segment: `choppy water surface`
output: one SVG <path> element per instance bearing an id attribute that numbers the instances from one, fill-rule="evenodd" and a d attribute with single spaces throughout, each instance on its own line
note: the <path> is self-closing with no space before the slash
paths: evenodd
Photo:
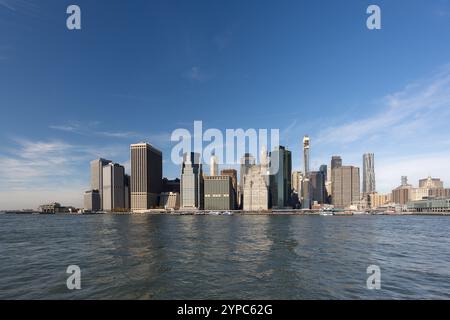
<path id="1" fill-rule="evenodd" d="M 358 299 L 392 298 L 396 299 L 429 298 L 450 299 L 450 217 L 361 216 L 357 217 L 265 216 L 140 216 L 122 215 L 74 216 L 0 215 L 0 298 L 17 299 Z M 66 268 L 70 265 L 79 265 L 82 272 L 81 291 L 69 291 L 66 286 Z M 381 269 L 381 290 L 367 290 L 366 285 L 368 265 L 378 265 Z"/>

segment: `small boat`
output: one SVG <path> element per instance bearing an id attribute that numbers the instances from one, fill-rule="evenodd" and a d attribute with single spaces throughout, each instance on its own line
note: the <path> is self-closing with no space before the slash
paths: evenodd
<path id="1" fill-rule="evenodd" d="M 333 216 L 334 214 L 330 212 L 320 212 L 320 216 Z"/>
<path id="2" fill-rule="evenodd" d="M 232 216 L 234 214 L 232 212 L 226 211 L 227 212 L 223 212 L 222 215 L 228 216 Z"/>

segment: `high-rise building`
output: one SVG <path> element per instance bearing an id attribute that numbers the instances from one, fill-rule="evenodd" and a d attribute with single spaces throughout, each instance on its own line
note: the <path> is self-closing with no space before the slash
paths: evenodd
<path id="1" fill-rule="evenodd" d="M 132 211 L 146 210 L 158 207 L 158 197 L 162 189 L 162 152 L 147 143 L 131 144 L 131 207 Z"/>
<path id="2" fill-rule="evenodd" d="M 374 154 L 372 153 L 368 153 L 363 155 L 363 187 L 362 191 L 364 195 L 367 195 L 376 191 L 375 177 L 374 160 Z"/>
<path id="3" fill-rule="evenodd" d="M 244 177 L 248 172 L 251 167 L 256 164 L 255 158 L 249 153 L 245 153 L 245 155 L 241 158 L 240 175 L 240 185 L 243 186 L 244 182 Z"/>
<path id="4" fill-rule="evenodd" d="M 303 154 L 304 168 L 304 172 L 305 176 L 308 176 L 310 171 L 310 140 L 309 136 L 304 136 L 303 141 Z"/>
<path id="5" fill-rule="evenodd" d="M 316 201 L 317 203 L 322 204 L 326 203 L 326 198 L 327 198 L 325 186 L 325 176 L 323 171 L 311 171 L 310 174 L 309 178 L 311 187 L 311 197 L 313 202 Z"/>
<path id="6" fill-rule="evenodd" d="M 84 208 L 86 211 L 95 212 L 101 210 L 100 197 L 99 191 L 97 190 L 91 190 L 84 193 Z"/>
<path id="7" fill-rule="evenodd" d="M 203 176 L 202 165 L 200 162 L 200 154 L 192 152 L 190 153 L 185 153 L 183 156 L 183 160 L 181 174 L 181 182 L 180 186 L 181 192 L 181 208 L 184 209 L 200 209 L 200 210 L 204 208 L 204 189 Z"/>
<path id="8" fill-rule="evenodd" d="M 328 182 L 328 166 L 324 164 L 320 166 L 319 171 L 322 172 L 323 176 L 326 182 L 327 180 Z"/>
<path id="9" fill-rule="evenodd" d="M 214 155 L 212 155 L 210 161 L 210 176 L 218 176 L 219 174 L 219 169 L 218 160 L 216 156 Z"/>
<path id="10" fill-rule="evenodd" d="M 301 203 L 303 209 L 311 209 L 312 205 L 312 189 L 311 182 L 309 178 L 309 177 L 304 176 L 301 182 L 302 186 L 302 190 Z"/>
<path id="11" fill-rule="evenodd" d="M 300 171 L 293 171 L 292 174 L 292 190 L 300 196 L 301 194 L 301 181 L 303 178 L 303 173 Z"/>
<path id="12" fill-rule="evenodd" d="M 211 176 L 207 177 L 204 177 L 204 210 L 234 210 L 234 205 L 232 179 L 230 176 Z"/>
<path id="13" fill-rule="evenodd" d="M 331 163 L 331 170 L 336 169 L 334 168 L 338 168 L 342 166 L 342 158 L 339 156 L 332 156 Z"/>
<path id="14" fill-rule="evenodd" d="M 269 186 L 267 176 L 267 168 L 263 165 L 252 165 L 249 169 L 244 177 L 243 194 L 243 207 L 244 211 L 265 211 L 269 209 Z"/>
<path id="15" fill-rule="evenodd" d="M 130 181 L 130 176 L 127 174 L 125 174 L 124 177 L 124 199 L 125 209 L 130 209 L 131 207 L 131 200 Z"/>
<path id="16" fill-rule="evenodd" d="M 271 152 L 270 157 L 270 191 L 271 195 L 272 207 L 277 208 L 285 208 L 289 206 L 292 186 L 292 157 L 291 152 L 282 146 L 278 146 Z"/>
<path id="17" fill-rule="evenodd" d="M 102 206 L 103 182 L 103 167 L 111 162 L 112 161 L 108 160 L 100 158 L 101 159 L 97 159 L 90 162 L 91 178 L 91 190 L 97 190 L 99 191 L 100 203 L 100 210 L 104 209 L 103 208 Z"/>
<path id="18" fill-rule="evenodd" d="M 344 208 L 348 207 L 353 204 L 357 204 L 360 200 L 360 171 L 358 167 L 350 166 L 340 166 L 342 167 L 337 167 L 332 170 L 332 201 L 333 205 L 337 208 Z"/>
<path id="19" fill-rule="evenodd" d="M 237 194 L 238 190 L 237 177 L 237 170 L 233 169 L 225 169 L 221 171 L 221 175 L 223 176 L 227 176 L 231 177 L 233 192 L 233 210 L 237 208 Z"/>
<path id="20" fill-rule="evenodd" d="M 251 167 L 255 165 L 256 161 L 254 157 L 249 153 L 245 153 L 241 158 L 240 171 L 239 176 L 240 174 L 240 178 L 238 189 L 238 207 L 241 208 L 243 207 L 243 199 L 244 181 L 244 177 L 249 171 Z"/>
<path id="21" fill-rule="evenodd" d="M 125 183 L 125 171 L 124 167 L 118 164 L 110 163 L 103 167 L 103 210 L 108 211 L 112 211 L 121 210 L 125 209 L 125 189 L 124 191 Z"/>

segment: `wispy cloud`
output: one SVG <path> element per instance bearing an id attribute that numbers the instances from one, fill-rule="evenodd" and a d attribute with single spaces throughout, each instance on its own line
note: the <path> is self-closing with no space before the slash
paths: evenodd
<path id="1" fill-rule="evenodd" d="M 201 82 L 204 81 L 208 80 L 212 77 L 211 76 L 206 74 L 200 67 L 196 66 L 192 66 L 188 71 L 183 74 L 183 77 L 191 81 Z"/>
<path id="2" fill-rule="evenodd" d="M 167 132 L 147 133 L 132 131 L 121 131 L 103 130 L 101 127 L 102 123 L 98 121 L 85 122 L 73 121 L 66 122 L 68 123 L 48 126 L 51 129 L 74 134 L 86 136 L 92 136 L 94 135 L 100 138 L 102 137 L 106 139 L 119 139 L 131 141 L 146 141 L 159 148 L 166 146 L 170 141 L 170 137 L 171 133 Z"/>
<path id="3" fill-rule="evenodd" d="M 361 166 L 362 152 L 374 152 L 376 157 L 376 164 L 377 184 L 380 191 L 389 191 L 399 184 L 400 175 L 408 175 L 413 184 L 417 184 L 417 179 L 431 175 L 439 177 L 450 183 L 450 173 L 448 165 L 450 159 L 449 144 L 450 128 L 447 123 L 450 116 L 450 66 L 445 66 L 431 76 L 409 84 L 404 89 L 384 97 L 380 101 L 369 116 L 353 119 L 334 126 L 328 122 L 321 125 L 327 128 L 319 131 L 313 140 L 314 150 L 322 162 L 327 162 L 332 153 L 342 154 L 345 163 Z"/>
<path id="4" fill-rule="evenodd" d="M 99 128 L 100 122 L 90 122 L 84 123 L 76 121 L 70 121 L 63 124 L 54 125 L 50 125 L 49 128 L 56 130 L 72 133 L 83 135 L 97 135 L 106 137 L 117 138 L 140 138 L 141 134 L 131 131 L 104 131 Z"/>
<path id="5" fill-rule="evenodd" d="M 29 0 L 0 0 L 0 8 L 3 8 L 9 11 L 16 13 L 21 13 L 29 15 L 38 15 L 39 11 L 39 6 L 35 1 Z"/>
<path id="6" fill-rule="evenodd" d="M 345 144 L 370 140 L 379 140 L 387 138 L 391 140 L 405 133 L 409 134 L 414 132 L 418 125 L 429 127 L 435 127 L 437 122 L 450 112 L 450 67 L 448 66 L 431 78 L 419 81 L 409 85 L 402 91 L 389 95 L 382 99 L 380 106 L 376 112 L 372 116 L 348 122 L 338 126 L 328 128 L 319 133 L 317 143 L 330 144 Z"/>

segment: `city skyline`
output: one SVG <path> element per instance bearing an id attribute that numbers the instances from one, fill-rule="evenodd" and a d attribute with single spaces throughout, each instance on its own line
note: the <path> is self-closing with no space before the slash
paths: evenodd
<path id="1" fill-rule="evenodd" d="M 280 128 L 280 144 L 292 150 L 293 170 L 302 169 L 300 139 L 307 133 L 311 139 L 310 170 L 315 171 L 333 155 L 340 155 L 345 163 L 362 168 L 361 155 L 370 152 L 376 154 L 376 185 L 379 192 L 390 192 L 404 174 L 413 183 L 428 176 L 439 177 L 448 185 L 450 174 L 448 167 L 450 130 L 447 125 L 450 114 L 450 62 L 448 58 L 450 23 L 444 12 L 450 12 L 449 3 L 378 2 L 383 11 L 383 29 L 376 32 L 368 31 L 365 25 L 365 3 L 352 1 L 343 6 L 332 2 L 325 7 L 318 4 L 292 2 L 288 5 L 260 4 L 255 15 L 254 5 L 235 2 L 224 3 L 221 11 L 209 3 L 156 2 L 149 4 L 140 0 L 123 11 L 116 1 L 107 14 L 102 9 L 106 2 L 79 2 L 85 15 L 83 29 L 78 33 L 70 33 L 56 21 L 65 19 L 56 3 L 24 2 L 22 7 L 8 0 L 9 7 L 0 2 L 0 78 L 2 115 L 0 122 L 0 209 L 36 208 L 41 203 L 55 201 L 82 207 L 81 191 L 89 190 L 89 171 L 86 164 L 93 159 L 103 157 L 124 165 L 130 175 L 129 144 L 144 140 L 161 150 L 164 156 L 164 177 L 179 178 L 179 166 L 170 163 L 170 133 L 177 128 L 191 129 L 194 120 L 201 120 L 210 128 Z M 124 19 L 128 24 L 114 25 L 110 21 Z M 421 28 L 411 28 L 411 19 L 418 22 Z M 172 12 L 175 5 L 183 9 Z"/>

